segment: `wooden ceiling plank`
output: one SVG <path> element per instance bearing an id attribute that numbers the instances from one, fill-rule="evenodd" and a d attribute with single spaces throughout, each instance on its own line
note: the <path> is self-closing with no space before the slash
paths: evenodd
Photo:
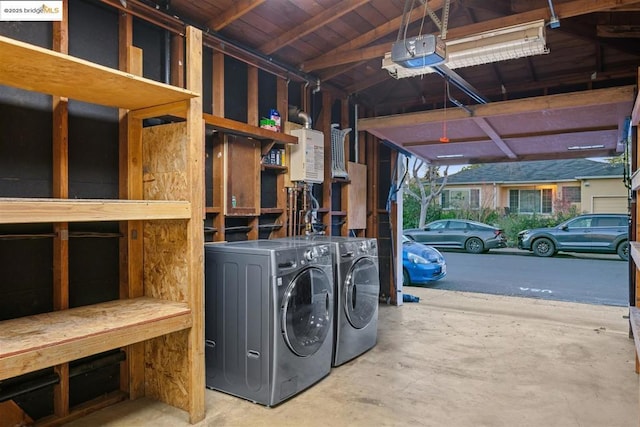
<path id="1" fill-rule="evenodd" d="M 264 44 L 258 49 L 263 53 L 268 55 L 286 46 L 323 26 L 324 26 L 368 2 L 371 0 L 344 0 L 329 8 L 300 25 L 286 32 Z"/>
<path id="2" fill-rule="evenodd" d="M 512 151 L 508 145 L 488 122 L 485 118 L 481 117 L 472 117 L 473 121 L 484 131 L 498 147 L 502 151 L 510 158 L 515 159 L 517 158 L 516 154 Z"/>
<path id="3" fill-rule="evenodd" d="M 479 9 L 497 13 L 501 15 L 507 15 L 512 13 L 510 5 L 495 0 L 491 1 L 481 0 L 462 0 L 461 4 L 464 8 Z"/>
<path id="4" fill-rule="evenodd" d="M 232 7 L 227 10 L 221 15 L 211 20 L 207 23 L 207 27 L 212 29 L 215 31 L 219 31 L 249 12 L 266 1 L 267 0 L 237 0 Z"/>
<path id="5" fill-rule="evenodd" d="M 472 107 L 474 117 L 488 117 L 526 113 L 566 108 L 575 108 L 606 104 L 613 104 L 623 102 L 633 102 L 635 86 L 622 86 L 611 88 L 601 89 L 521 99 L 478 105 Z M 361 119 L 357 122 L 360 131 L 367 131 L 392 127 L 409 126 L 414 126 L 418 123 L 441 122 L 444 116 L 442 110 L 430 110 L 400 115 L 385 116 Z M 469 118 L 469 114 L 461 109 L 447 109 L 447 121 Z"/>
<path id="6" fill-rule="evenodd" d="M 448 29 L 447 36 L 448 40 L 464 37 L 483 32 L 542 19 L 548 20 L 551 14 L 548 7 L 477 23 Z M 304 64 L 308 72 L 311 69 L 326 68 L 353 62 L 384 57 L 385 53 L 390 51 L 390 43 L 368 46 L 367 48 L 334 53 L 331 57 L 322 56 L 323 60 L 308 61 Z M 615 6 L 639 3 L 639 0 L 600 0 L 596 2 L 591 0 L 576 0 L 571 2 L 559 4 L 555 7 L 556 13 L 561 19 L 607 10 Z"/>
<path id="7" fill-rule="evenodd" d="M 299 64 L 300 69 L 310 72 L 318 69 L 327 68 L 321 65 L 335 56 L 335 54 L 339 52 L 351 51 L 367 45 L 393 32 L 397 32 L 402 22 L 402 14 L 384 24 L 377 27 L 336 48 L 317 58 Z M 423 14 L 421 6 L 413 9 L 409 18 L 409 22 L 412 23 L 422 18 Z M 432 10 L 440 10 L 443 6 L 444 0 L 431 0 L 428 4 Z"/>

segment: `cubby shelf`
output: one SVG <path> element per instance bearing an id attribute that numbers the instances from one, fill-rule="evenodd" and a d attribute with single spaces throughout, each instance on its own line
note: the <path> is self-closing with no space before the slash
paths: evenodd
<path id="1" fill-rule="evenodd" d="M 167 301 L 147 297 L 119 300 L 3 321 L 0 330 L 0 380 L 74 360 L 87 356 L 188 328 L 192 325 L 191 311 L 186 303 Z"/>
<path id="2" fill-rule="evenodd" d="M 287 134 L 264 129 L 241 122 L 226 118 L 204 113 L 203 116 L 206 124 L 217 130 L 230 134 L 238 135 L 248 137 L 266 142 L 278 142 L 286 144 L 298 144 L 298 138 Z"/>

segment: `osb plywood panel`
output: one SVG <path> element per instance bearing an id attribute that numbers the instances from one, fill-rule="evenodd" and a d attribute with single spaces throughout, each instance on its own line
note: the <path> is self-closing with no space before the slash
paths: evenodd
<path id="1" fill-rule="evenodd" d="M 347 170 L 350 181 L 347 187 L 348 198 L 347 217 L 348 225 L 349 229 L 366 229 L 367 175 L 367 169 L 366 165 L 356 163 L 352 162 L 348 162 L 347 166 Z"/>
<path id="2" fill-rule="evenodd" d="M 187 225 L 185 221 L 176 220 L 174 221 L 146 221 L 144 228 L 144 279 L 145 295 L 167 300 L 183 302 L 188 302 L 189 282 L 188 245 L 187 238 Z"/>
<path id="3" fill-rule="evenodd" d="M 189 373 L 191 360 L 187 356 L 186 347 L 188 343 L 189 331 L 185 330 L 166 335 L 145 342 L 145 391 L 146 395 L 188 411 L 189 407 Z"/>
<path id="4" fill-rule="evenodd" d="M 149 127 L 143 130 L 143 167 L 144 199 L 163 200 L 167 199 L 178 200 L 189 200 L 190 194 L 187 179 L 187 144 L 186 122 Z"/>

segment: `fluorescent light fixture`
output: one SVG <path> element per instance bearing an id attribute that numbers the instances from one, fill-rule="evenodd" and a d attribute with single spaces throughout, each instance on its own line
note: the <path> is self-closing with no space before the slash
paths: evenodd
<path id="1" fill-rule="evenodd" d="M 606 147 L 602 144 L 597 144 L 599 145 L 588 145 L 570 146 L 566 148 L 569 150 L 584 150 L 601 149 Z"/>
<path id="2" fill-rule="evenodd" d="M 457 158 L 461 158 L 465 156 L 462 154 L 450 154 L 448 155 L 437 155 L 436 158 L 440 159 Z"/>
<path id="3" fill-rule="evenodd" d="M 544 19 L 532 22 L 480 33 L 472 36 L 445 41 L 447 58 L 444 63 L 451 69 L 466 67 L 549 53 L 549 50 L 546 45 Z M 392 60 L 393 52 L 384 54 L 382 69 L 387 69 L 393 77 L 400 78 L 423 75 L 434 71 L 430 66 L 420 66 L 416 68 L 408 68 Z"/>

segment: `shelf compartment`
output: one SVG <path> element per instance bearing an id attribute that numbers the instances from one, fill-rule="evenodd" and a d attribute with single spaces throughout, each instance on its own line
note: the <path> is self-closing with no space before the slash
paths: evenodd
<path id="1" fill-rule="evenodd" d="M 191 204 L 185 201 L 135 200 L 101 199 L 62 199 L 40 198 L 0 198 L 0 224 L 27 223 L 81 222 L 136 220 L 185 219 L 191 218 Z"/>
<path id="2" fill-rule="evenodd" d="M 125 346 L 192 327 L 192 318 L 191 311 L 186 303 L 173 302 L 146 297 L 119 300 L 30 316 L 0 322 L 0 380 L 12 377 L 78 359 L 98 353 Z"/>
<path id="3" fill-rule="evenodd" d="M 26 90 L 48 94 L 96 104 L 133 110 L 181 101 L 185 101 L 199 95 L 191 91 L 157 82 L 57 52 L 5 37 L 0 36 L 0 84 L 6 85 Z"/>

